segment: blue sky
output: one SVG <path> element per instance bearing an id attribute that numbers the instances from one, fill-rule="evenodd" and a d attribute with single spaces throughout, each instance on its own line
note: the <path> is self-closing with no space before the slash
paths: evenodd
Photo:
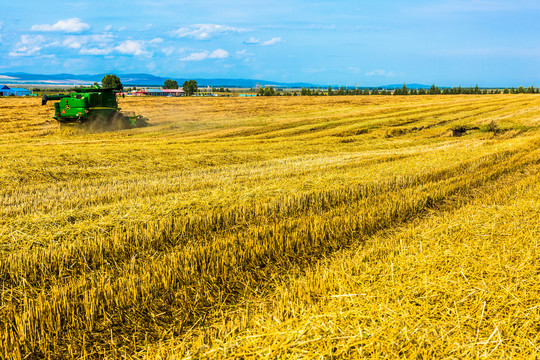
<path id="1" fill-rule="evenodd" d="M 159 0 L 71 1 L 2 1 L 0 12 L 0 73 L 10 72 L 91 74 L 109 72 L 144 72 L 160 76 L 216 78 L 249 78 L 288 82 L 372 86 L 406 82 L 455 86 L 462 85 L 499 86 L 540 85 L 540 36 L 536 35 L 540 14 L 540 1 L 524 0 L 461 0 L 309 1 L 299 0 L 277 1 L 232 0 L 186 1 Z"/>

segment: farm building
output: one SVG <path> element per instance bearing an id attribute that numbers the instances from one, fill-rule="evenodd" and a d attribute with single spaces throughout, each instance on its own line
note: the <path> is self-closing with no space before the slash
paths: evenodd
<path id="1" fill-rule="evenodd" d="M 131 95 L 136 96 L 144 96 L 149 94 L 144 90 L 136 90 L 131 93 Z"/>
<path id="2" fill-rule="evenodd" d="M 174 97 L 183 96 L 185 93 L 183 89 L 165 89 L 161 90 L 167 95 L 165 96 L 172 96 Z"/>
<path id="3" fill-rule="evenodd" d="M 29 96 L 31 93 L 31 91 L 23 88 L 9 88 L 8 86 L 4 86 L 0 88 L 0 96 Z"/>
<path id="4" fill-rule="evenodd" d="M 173 96 L 175 97 L 184 95 L 184 90 L 182 89 L 155 89 L 149 88 L 144 91 L 149 95 L 152 96 L 169 96 L 169 97 Z"/>

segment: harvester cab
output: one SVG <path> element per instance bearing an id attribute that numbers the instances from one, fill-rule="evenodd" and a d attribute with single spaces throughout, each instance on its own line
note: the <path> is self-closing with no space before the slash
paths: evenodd
<path id="1" fill-rule="evenodd" d="M 54 104 L 54 118 L 62 124 L 75 123 L 82 123 L 100 121 L 106 124 L 112 124 L 116 121 L 121 128 L 129 128 L 147 126 L 147 119 L 140 115 L 127 116 L 121 113 L 118 106 L 117 97 L 118 90 L 111 88 L 101 88 L 96 85 L 92 88 L 83 88 L 69 94 L 48 95 L 44 95 L 42 99 L 42 106 L 47 104 L 48 101 L 59 101 Z"/>

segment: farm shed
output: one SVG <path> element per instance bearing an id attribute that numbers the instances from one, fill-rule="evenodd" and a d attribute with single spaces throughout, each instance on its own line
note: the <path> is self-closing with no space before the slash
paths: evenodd
<path id="1" fill-rule="evenodd" d="M 165 96 L 171 96 L 176 97 L 183 96 L 185 93 L 183 89 L 165 89 L 161 90 L 165 93 Z"/>
<path id="2" fill-rule="evenodd" d="M 173 96 L 175 97 L 184 95 L 184 90 L 182 89 L 164 89 L 148 88 L 144 91 L 148 94 L 146 95 L 155 96 Z"/>
<path id="3" fill-rule="evenodd" d="M 146 89 L 147 94 L 151 96 L 165 96 L 168 95 L 164 93 L 162 89 Z"/>
<path id="4" fill-rule="evenodd" d="M 138 90 L 136 91 L 132 91 L 131 95 L 136 96 L 144 96 L 149 94 L 146 91 L 142 90 Z"/>
<path id="5" fill-rule="evenodd" d="M 29 96 L 31 93 L 31 91 L 23 88 L 10 88 L 6 85 L 0 88 L 0 96 Z"/>

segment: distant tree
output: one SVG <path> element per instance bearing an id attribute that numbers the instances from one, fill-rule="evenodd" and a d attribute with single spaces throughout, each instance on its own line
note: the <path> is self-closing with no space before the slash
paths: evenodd
<path id="1" fill-rule="evenodd" d="M 328 96 L 330 96 L 334 95 L 334 92 L 331 86 L 328 86 Z"/>
<path id="2" fill-rule="evenodd" d="M 431 95 L 436 95 L 441 94 L 441 93 L 440 89 L 433 84 L 430 88 L 428 92 Z"/>
<path id="3" fill-rule="evenodd" d="M 225 92 L 224 86 L 223 88 L 222 86 L 219 90 L 219 92 L 223 92 L 221 93 Z"/>
<path id="4" fill-rule="evenodd" d="M 93 87 L 98 86 L 99 88 L 99 84 L 96 82 L 95 81 L 93 85 L 95 86 Z"/>
<path id="5" fill-rule="evenodd" d="M 264 90 L 264 96 L 275 96 L 276 94 L 274 89 L 271 85 L 270 87 L 265 87 Z"/>
<path id="6" fill-rule="evenodd" d="M 374 88 L 371 94 L 374 95 L 379 95 L 379 91 L 376 87 L 375 90 Z"/>
<path id="7" fill-rule="evenodd" d="M 106 74 L 102 80 L 102 87 L 105 88 L 111 88 L 119 90 L 123 89 L 123 86 L 118 76 L 112 74 L 108 74 L 107 76 Z"/>
<path id="8" fill-rule="evenodd" d="M 523 94 L 524 92 L 525 94 L 525 90 L 523 86 L 519 86 L 518 90 L 517 88 L 517 93 Z"/>
<path id="9" fill-rule="evenodd" d="M 509 94 L 510 92 L 508 88 L 505 88 L 503 92 L 505 94 Z"/>
<path id="10" fill-rule="evenodd" d="M 426 95 L 426 90 L 422 88 L 420 90 L 419 88 L 418 95 Z"/>
<path id="11" fill-rule="evenodd" d="M 183 83 L 183 89 L 186 95 L 190 96 L 196 93 L 198 89 L 198 85 L 196 81 L 194 80 L 188 80 Z"/>
<path id="12" fill-rule="evenodd" d="M 365 88 L 363 92 L 363 95 L 370 95 L 370 90 L 367 88 Z"/>
<path id="13" fill-rule="evenodd" d="M 177 81 L 169 79 L 167 79 L 164 83 L 164 89 L 178 89 L 179 87 Z"/>
<path id="14" fill-rule="evenodd" d="M 403 84 L 401 91 L 401 95 L 408 95 L 409 93 L 408 88 L 407 90 L 406 84 Z"/>

